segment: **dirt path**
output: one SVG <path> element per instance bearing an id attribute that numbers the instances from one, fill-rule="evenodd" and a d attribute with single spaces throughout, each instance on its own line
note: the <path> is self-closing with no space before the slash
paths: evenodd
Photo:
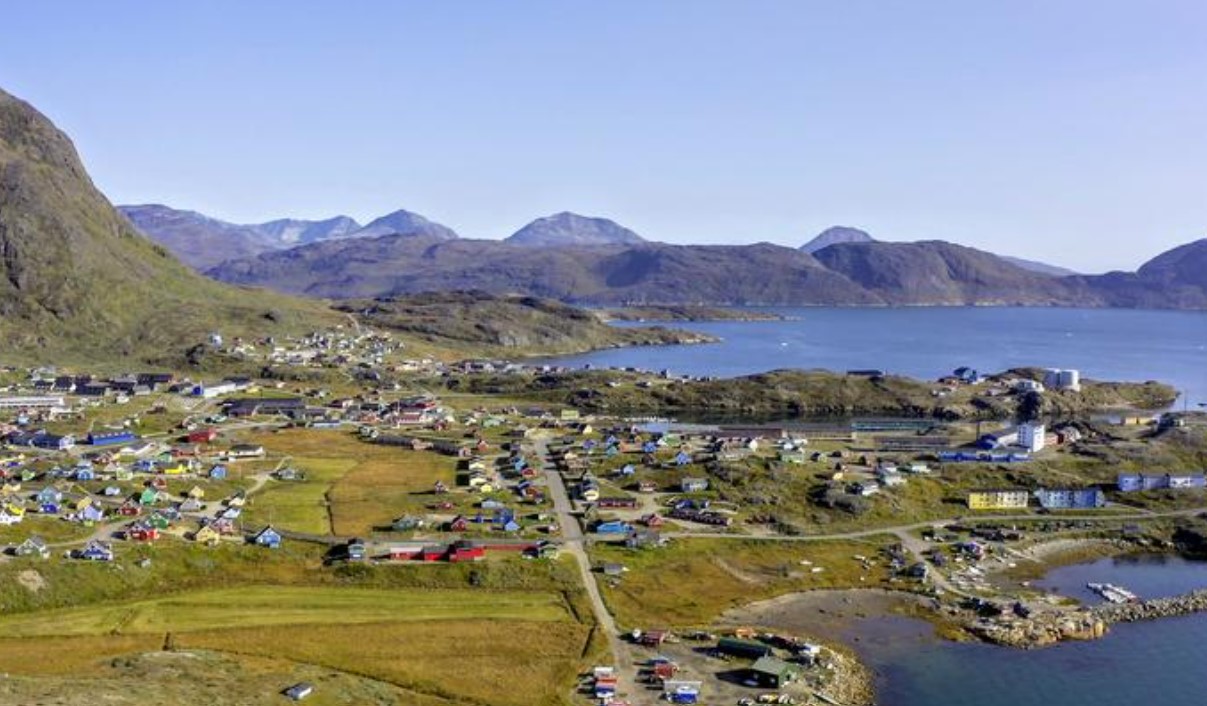
<path id="1" fill-rule="evenodd" d="M 575 558 L 599 628 L 606 636 L 616 664 L 618 680 L 617 693 L 621 696 L 637 696 L 636 677 L 633 659 L 628 647 L 620 638 L 614 618 L 606 606 L 592 571 L 589 557 L 586 551 L 584 533 L 578 518 L 574 516 L 573 509 L 563 478 L 550 458 L 547 440 L 541 439 L 535 442 L 535 454 L 544 473 L 563 539 L 563 548 Z"/>

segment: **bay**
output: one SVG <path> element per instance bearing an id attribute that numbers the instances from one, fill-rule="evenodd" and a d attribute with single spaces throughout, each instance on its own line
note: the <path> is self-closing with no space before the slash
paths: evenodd
<path id="1" fill-rule="evenodd" d="M 876 369 L 923 379 L 934 379 L 964 365 L 989 373 L 1023 366 L 1077 368 L 1089 379 L 1120 381 L 1161 380 L 1184 392 L 1177 405 L 1193 408 L 1207 401 L 1207 312 L 1050 308 L 923 307 L 915 308 L 756 308 L 790 318 L 783 321 L 738 321 L 668 324 L 721 337 L 723 342 L 711 345 L 622 348 L 542 361 L 567 366 L 632 367 L 698 376 L 730 377 L 786 368 L 845 370 Z"/>
<path id="2" fill-rule="evenodd" d="M 1101 641 L 1067 643 L 1031 651 L 973 643 L 950 643 L 934 637 L 928 624 L 904 618 L 870 618 L 854 625 L 846 636 L 877 674 L 878 703 L 882 706 L 1017 706 L 1021 704 L 1049 704 L 1063 706 L 1124 706 L 1152 702 L 1168 706 L 1199 706 L 1207 696 L 1207 615 L 1200 614 L 1139 623 L 1115 625 Z M 1162 556 L 1121 557 L 1056 569 L 1037 584 L 1089 602 L 1094 598 L 1080 593 L 1086 581 L 1117 583 L 1147 597 L 1172 595 L 1207 587 L 1207 564 Z"/>

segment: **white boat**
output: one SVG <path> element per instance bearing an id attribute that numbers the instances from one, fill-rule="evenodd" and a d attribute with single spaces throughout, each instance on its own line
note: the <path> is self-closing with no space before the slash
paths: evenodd
<path id="1" fill-rule="evenodd" d="M 1109 602 L 1118 604 L 1134 602 L 1138 601 L 1138 596 L 1130 591 L 1121 587 L 1107 583 L 1087 583 L 1086 587 Z"/>

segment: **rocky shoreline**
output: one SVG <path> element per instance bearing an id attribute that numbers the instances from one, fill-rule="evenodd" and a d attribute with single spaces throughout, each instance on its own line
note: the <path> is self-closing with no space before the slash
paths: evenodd
<path id="1" fill-rule="evenodd" d="M 1012 616 L 987 620 L 983 619 L 963 626 L 969 633 L 989 643 L 1027 649 L 1043 647 L 1065 641 L 1100 639 L 1108 633 L 1111 625 L 1118 623 L 1130 623 L 1207 612 L 1207 590 L 1200 590 L 1185 595 L 1121 604 L 1107 604 L 1068 611 L 1047 612 L 1031 618 Z"/>

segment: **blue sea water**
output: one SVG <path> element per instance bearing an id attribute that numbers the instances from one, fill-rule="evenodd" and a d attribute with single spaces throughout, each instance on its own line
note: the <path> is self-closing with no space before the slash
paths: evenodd
<path id="1" fill-rule="evenodd" d="M 1142 703 L 1157 706 L 1202 706 L 1207 700 L 1207 615 L 1201 614 L 1140 623 L 1115 625 L 1104 639 L 1088 642 L 1072 642 L 1030 651 L 979 644 L 945 642 L 932 637 L 929 625 L 919 621 L 896 618 L 872 618 L 854 626 L 847 637 L 877 674 L 878 702 L 881 706 L 1135 706 Z M 1207 587 L 1207 563 L 1152 556 L 1108 560 L 1054 570 L 1040 583 L 1063 594 L 1091 600 L 1093 595 L 1081 593 L 1085 581 L 1110 582 L 1125 586 L 1146 598 L 1176 594 Z"/>
<path id="2" fill-rule="evenodd" d="M 832 308 L 760 309 L 794 318 L 786 321 L 754 322 L 701 322 L 675 326 L 720 336 L 724 342 L 714 345 L 614 349 L 548 360 L 559 365 L 669 369 L 672 373 L 729 377 L 783 368 L 874 369 L 926 379 L 934 379 L 963 365 L 989 373 L 1021 366 L 1078 368 L 1087 379 L 1136 381 L 1159 380 L 1176 386 L 1186 397 L 1178 402 L 1193 408 L 1207 400 L 1207 312 L 1048 308 L 927 307 L 923 308 Z"/>

